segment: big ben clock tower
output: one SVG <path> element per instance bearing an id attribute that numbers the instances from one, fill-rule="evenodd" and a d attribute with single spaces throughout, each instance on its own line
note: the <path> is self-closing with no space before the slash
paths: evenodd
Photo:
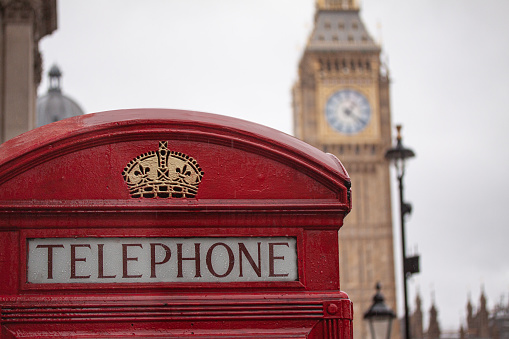
<path id="1" fill-rule="evenodd" d="M 345 221 L 346 226 L 341 230 L 339 243 L 341 289 L 347 292 L 354 304 L 354 338 L 365 338 L 369 337 L 362 318 L 363 314 L 371 305 L 376 283 L 381 282 L 386 302 L 391 309 L 396 309 L 395 277 L 394 264 L 389 165 L 384 158 L 385 151 L 391 147 L 391 125 L 389 99 L 389 82 L 387 70 L 380 60 L 381 49 L 368 33 L 359 16 L 359 9 L 354 0 L 317 0 L 314 27 L 299 65 L 299 78 L 293 89 L 294 113 L 294 132 L 295 136 L 324 151 L 335 154 L 342 161 L 349 173 L 352 181 L 353 209 Z M 393 328 L 393 338 L 399 337 L 399 329 Z"/>

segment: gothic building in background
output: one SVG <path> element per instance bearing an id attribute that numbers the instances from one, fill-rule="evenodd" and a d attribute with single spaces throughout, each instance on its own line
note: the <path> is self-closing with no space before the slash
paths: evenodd
<path id="1" fill-rule="evenodd" d="M 36 106 L 37 88 L 41 80 L 42 66 L 42 59 L 39 52 L 38 43 L 43 37 L 52 33 L 57 27 L 57 21 L 56 0 L 0 0 L 0 11 L 2 25 L 0 27 L 0 71 L 2 75 L 0 82 L 0 143 L 36 127 Z"/>
<path id="2" fill-rule="evenodd" d="M 422 309 L 422 303 L 421 299 L 419 295 L 416 296 L 415 305 L 415 310 L 411 316 L 410 319 L 410 328 L 411 338 L 417 339 L 421 339 L 424 338 L 423 316 Z"/>
<path id="3" fill-rule="evenodd" d="M 461 328 L 461 339 L 483 339 L 487 338 L 494 339 L 509 339 L 509 301 L 505 304 L 501 302 L 495 306 L 491 312 L 487 309 L 487 302 L 484 291 L 482 290 L 479 302 L 479 305 L 476 310 L 469 299 L 467 305 L 466 326 Z"/>
<path id="4" fill-rule="evenodd" d="M 488 312 L 486 305 L 486 299 L 483 291 L 480 298 L 480 304 L 479 308 L 475 314 L 473 312 L 473 307 L 470 300 L 468 301 L 467 306 L 467 331 L 468 337 L 481 338 L 490 338 L 488 320 L 489 317 Z"/>
<path id="5" fill-rule="evenodd" d="M 412 339 L 437 339 L 442 338 L 442 332 L 440 328 L 438 314 L 438 310 L 434 302 L 431 306 L 429 312 L 429 321 L 428 326 L 426 331 L 424 330 L 423 317 L 421 298 L 417 294 L 415 302 L 415 309 L 410 318 L 410 331 Z"/>
<path id="6" fill-rule="evenodd" d="M 476 309 L 469 300 L 466 307 L 466 322 L 462 325 L 458 331 L 442 331 L 439 324 L 439 313 L 434 301 L 429 311 L 428 324 L 428 330 L 423 332 L 423 317 L 421 299 L 418 294 L 415 302 L 415 308 L 410 320 L 411 330 L 411 338 L 414 339 L 502 339 L 509 339 L 509 302 L 505 303 L 503 301 L 498 304 L 490 311 L 487 306 L 487 301 L 483 290 L 480 296 L 479 305 Z"/>
<path id="7" fill-rule="evenodd" d="M 348 171 L 352 181 L 353 210 L 345 221 L 346 226 L 340 232 L 340 285 L 342 290 L 347 291 L 354 304 L 354 338 L 368 338 L 368 333 L 362 318 L 363 313 L 370 307 L 374 284 L 379 281 L 384 287 L 387 306 L 396 310 L 396 300 L 389 164 L 384 158 L 385 151 L 391 147 L 391 124 L 389 94 L 389 78 L 385 67 L 380 60 L 381 47 L 371 38 L 360 18 L 358 6 L 354 0 L 317 0 L 314 27 L 300 61 L 298 73 L 299 77 L 293 89 L 294 135 L 315 147 L 338 156 Z M 393 337 L 399 337 L 399 328 L 393 328 Z"/>
<path id="8" fill-rule="evenodd" d="M 434 303 L 433 303 L 430 309 L 430 317 L 428 330 L 426 334 L 426 338 L 429 339 L 438 339 L 441 337 L 441 333 L 440 326 L 438 320 L 438 311 Z"/>
<path id="9" fill-rule="evenodd" d="M 57 65 L 53 65 L 48 73 L 49 79 L 49 87 L 47 93 L 37 99 L 37 127 L 64 119 L 84 114 L 84 113 L 80 106 L 72 99 L 62 93 L 62 86 L 61 81 L 62 73 Z"/>
<path id="10" fill-rule="evenodd" d="M 509 339 L 509 300 L 506 304 L 500 303 L 496 305 L 491 314 L 489 320 L 490 331 L 493 339 Z"/>

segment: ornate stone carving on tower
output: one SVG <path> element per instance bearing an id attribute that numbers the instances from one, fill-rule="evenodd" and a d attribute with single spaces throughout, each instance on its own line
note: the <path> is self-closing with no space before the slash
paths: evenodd
<path id="1" fill-rule="evenodd" d="M 299 64 L 299 77 L 293 89 L 294 129 L 295 136 L 325 151 L 337 155 L 345 165 L 352 179 L 353 207 L 351 214 L 346 218 L 340 237 L 339 251 L 340 255 L 341 289 L 347 291 L 354 304 L 354 338 L 366 338 L 368 334 L 362 320 L 362 315 L 370 306 L 373 282 L 380 281 L 385 287 L 387 305 L 396 311 L 396 299 L 389 166 L 384 157 L 385 151 L 391 147 L 391 125 L 389 95 L 389 81 L 387 69 L 380 61 L 381 48 L 370 36 L 359 15 L 359 8 L 354 0 L 317 0 L 314 27 Z M 395 323 L 392 333 L 394 338 L 399 337 L 399 329 Z"/>
<path id="2" fill-rule="evenodd" d="M 38 43 L 40 39 L 54 31 L 57 26 L 56 15 L 56 0 L 0 0 L 0 14 L 2 22 L 0 29 L 0 38 L 2 42 L 0 49 L 0 66 L 2 77 L 0 84 L 0 143 L 29 130 L 35 127 L 36 115 L 36 90 L 41 78 L 41 57 L 39 52 Z"/>
<path id="3" fill-rule="evenodd" d="M 438 321 L 438 312 L 436 308 L 434 303 L 433 303 L 430 309 L 429 317 L 430 317 L 429 323 L 429 327 L 426 336 L 426 338 L 431 339 L 439 339 L 440 337 L 441 332 L 440 327 Z"/>
<path id="4" fill-rule="evenodd" d="M 416 339 L 420 339 L 424 338 L 423 321 L 422 305 L 420 296 L 418 293 L 415 300 L 415 309 L 411 316 L 410 320 L 410 324 L 411 338 Z"/>
<path id="5" fill-rule="evenodd" d="M 490 334 L 489 321 L 489 313 L 486 306 L 486 299 L 485 295 L 484 290 L 481 291 L 480 302 L 479 307 L 475 313 L 473 313 L 473 307 L 471 303 L 470 298 L 467 305 L 467 338 L 491 338 Z"/>

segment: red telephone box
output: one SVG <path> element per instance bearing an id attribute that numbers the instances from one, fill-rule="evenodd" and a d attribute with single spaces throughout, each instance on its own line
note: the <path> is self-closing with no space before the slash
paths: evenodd
<path id="1" fill-rule="evenodd" d="M 352 338 L 352 306 L 347 294 L 340 292 L 338 266 L 338 231 L 351 208 L 350 179 L 338 159 L 285 134 L 257 124 L 218 115 L 184 111 L 147 109 L 105 112 L 77 117 L 44 126 L 13 139 L 0 146 L 0 314 L 2 338 L 61 338 L 161 337 Z"/>

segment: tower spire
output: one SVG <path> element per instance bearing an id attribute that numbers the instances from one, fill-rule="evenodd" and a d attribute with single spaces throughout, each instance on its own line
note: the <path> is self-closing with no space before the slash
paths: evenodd
<path id="1" fill-rule="evenodd" d="M 60 93 L 61 91 L 61 79 L 62 73 L 58 67 L 57 65 L 53 65 L 48 73 L 49 79 L 49 92 L 56 92 Z"/>
<path id="2" fill-rule="evenodd" d="M 323 10 L 358 10 L 359 8 L 357 1 L 358 0 L 317 0 L 317 8 Z"/>

